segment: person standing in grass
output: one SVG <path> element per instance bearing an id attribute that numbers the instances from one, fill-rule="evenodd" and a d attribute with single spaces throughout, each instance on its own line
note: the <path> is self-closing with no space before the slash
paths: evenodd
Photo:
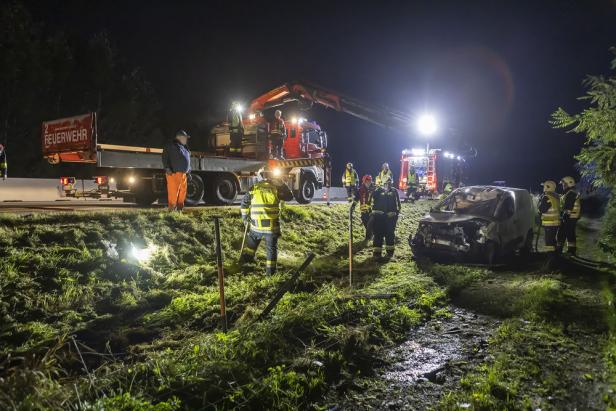
<path id="1" fill-rule="evenodd" d="M 175 138 L 164 147 L 162 155 L 162 161 L 166 172 L 166 176 L 168 199 L 168 209 L 171 211 L 182 211 L 184 207 L 187 191 L 187 186 L 188 176 L 191 170 L 191 155 L 187 145 L 188 140 L 190 137 L 186 131 L 181 130 L 176 133 Z"/>
<path id="2" fill-rule="evenodd" d="M 374 238 L 373 241 L 373 257 L 378 259 L 382 258 L 383 241 L 385 238 L 385 248 L 388 259 L 394 256 L 395 245 L 395 231 L 401 207 L 398 191 L 393 186 L 393 180 L 387 177 L 382 183 L 382 185 L 375 190 L 371 197 L 371 202 Z"/>
<path id="3" fill-rule="evenodd" d="M 260 174 L 264 180 L 256 183 L 243 198 L 240 208 L 242 219 L 245 225 L 249 225 L 249 231 L 246 237 L 244 247 L 241 251 L 240 264 L 254 261 L 256 252 L 261 240 L 265 240 L 266 246 L 266 274 L 271 275 L 276 272 L 277 264 L 277 243 L 281 234 L 280 225 L 280 206 L 282 201 L 289 201 L 293 199 L 293 194 L 286 185 L 274 176 L 273 170 L 266 166 Z"/>

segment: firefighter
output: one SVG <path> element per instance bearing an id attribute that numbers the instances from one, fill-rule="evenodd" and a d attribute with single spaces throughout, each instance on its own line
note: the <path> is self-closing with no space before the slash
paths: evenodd
<path id="1" fill-rule="evenodd" d="M 539 200 L 538 209 L 540 216 L 541 225 L 544 229 L 544 237 L 545 247 L 549 254 L 554 255 L 556 254 L 556 239 L 560 224 L 560 201 L 557 193 L 556 192 L 556 182 L 548 180 L 543 183 L 543 193 Z"/>
<path id="2" fill-rule="evenodd" d="M 370 204 L 371 198 L 374 188 L 371 175 L 364 175 L 362 178 L 362 182 L 361 186 L 359 190 L 359 197 L 361 217 L 361 221 L 365 228 L 365 240 L 368 241 L 372 238 L 373 234 L 371 214 L 371 208 Z"/>
<path id="3" fill-rule="evenodd" d="M 392 257 L 394 253 L 395 230 L 401 206 L 399 196 L 397 190 L 393 188 L 393 178 L 385 178 L 381 187 L 377 187 L 372 196 L 370 203 L 372 211 L 371 214 L 373 221 L 373 231 L 374 235 L 373 244 L 373 254 L 374 258 L 381 258 L 383 245 L 383 240 L 385 237 L 385 248 L 388 259 Z"/>
<path id="4" fill-rule="evenodd" d="M 240 263 L 244 263 L 254 261 L 255 253 L 262 239 L 266 241 L 266 274 L 272 274 L 276 273 L 277 257 L 277 243 L 281 234 L 280 225 L 280 207 L 281 201 L 289 201 L 294 199 L 290 189 L 283 183 L 275 178 L 271 169 L 267 166 L 260 172 L 263 180 L 255 183 L 242 200 L 240 208 L 244 224 L 249 224 L 249 231 L 245 240 L 245 245 L 241 252 Z"/>
<path id="5" fill-rule="evenodd" d="M 446 180 L 443 185 L 443 191 L 442 193 L 439 197 L 439 199 L 443 199 L 447 197 L 453 190 L 453 186 L 451 182 L 447 180 Z"/>
<path id="6" fill-rule="evenodd" d="M 244 128 L 241 110 L 241 106 L 237 103 L 234 103 L 231 108 L 229 112 L 229 121 L 230 141 L 229 152 L 231 156 L 237 157 L 241 156 L 242 152 L 242 141 L 244 134 Z"/>
<path id="7" fill-rule="evenodd" d="M 416 195 L 418 187 L 419 182 L 419 178 L 415 168 L 411 165 L 408 172 L 406 184 L 407 184 L 406 198 L 405 201 L 407 202 L 409 201 L 414 202 L 416 199 Z"/>
<path id="8" fill-rule="evenodd" d="M 277 159 L 283 159 L 283 145 L 287 135 L 284 119 L 282 117 L 282 113 L 280 110 L 276 110 L 274 119 L 271 124 L 270 131 L 270 158 Z"/>
<path id="9" fill-rule="evenodd" d="M 8 166 L 6 152 L 4 145 L 0 144 L 0 178 L 1 176 L 4 181 L 8 178 Z"/>
<path id="10" fill-rule="evenodd" d="M 176 134 L 175 138 L 164 147 L 162 155 L 162 160 L 166 173 L 166 177 L 168 197 L 168 209 L 171 211 L 183 211 L 187 190 L 187 183 L 191 169 L 190 152 L 187 146 L 187 142 L 190 137 L 187 132 L 183 130 L 179 130 Z"/>
<path id="11" fill-rule="evenodd" d="M 342 177 L 342 183 L 344 188 L 345 186 L 347 193 L 347 199 L 350 204 L 355 201 L 357 197 L 357 187 L 359 183 L 359 178 L 357 173 L 354 169 L 352 163 L 348 162 L 346 165 L 344 173 Z"/>
<path id="12" fill-rule="evenodd" d="M 580 194 L 575 190 L 576 183 L 573 177 L 567 176 L 561 179 L 560 183 L 564 192 L 560 199 L 560 210 L 561 222 L 557 237 L 557 250 L 560 252 L 563 248 L 565 239 L 567 243 L 567 253 L 571 255 L 576 255 L 576 226 L 581 214 L 581 203 Z"/>
<path id="13" fill-rule="evenodd" d="M 391 171 L 387 162 L 384 162 L 382 166 L 380 173 L 377 175 L 376 180 L 376 186 L 379 187 L 383 186 L 385 181 L 390 178 L 393 183 L 393 176 Z"/>

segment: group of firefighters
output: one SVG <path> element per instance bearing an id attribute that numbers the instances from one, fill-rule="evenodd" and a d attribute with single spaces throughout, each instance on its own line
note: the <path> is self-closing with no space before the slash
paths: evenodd
<path id="1" fill-rule="evenodd" d="M 358 174 L 351 163 L 347 163 L 342 178 L 342 183 L 347 193 L 347 199 L 353 209 L 359 202 L 362 222 L 365 228 L 365 241 L 373 240 L 373 256 L 378 259 L 382 258 L 384 247 L 386 257 L 391 258 L 394 254 L 395 231 L 401 207 L 400 197 L 394 186 L 393 176 L 388 163 L 384 163 L 374 182 L 371 175 L 364 175 L 360 182 Z M 277 258 L 277 244 L 280 233 L 280 203 L 294 199 L 293 195 L 288 187 L 278 178 L 268 166 L 261 171 L 262 180 L 254 184 L 242 200 L 240 208 L 242 218 L 247 228 L 240 259 L 242 263 L 253 261 L 257 248 L 263 239 L 266 244 L 266 270 L 269 275 L 275 273 Z M 544 192 L 539 201 L 538 209 L 545 234 L 545 245 L 548 252 L 555 256 L 561 252 L 566 242 L 568 254 L 576 254 L 576 225 L 581 213 L 580 197 L 575 189 L 576 183 L 572 177 L 564 177 L 560 182 L 564 193 L 559 196 L 556 192 L 557 186 L 556 182 L 549 180 L 542 183 Z M 175 138 L 165 146 L 162 157 L 166 172 L 168 195 L 168 205 L 170 210 L 182 210 L 185 202 L 187 182 L 190 178 L 190 152 L 187 147 L 187 142 L 190 136 L 181 129 L 176 134 Z M 411 166 L 406 179 L 408 189 L 406 195 L 407 201 L 415 201 L 420 178 Z M 0 171 L 6 170 L 6 161 L 0 145 Z M 453 189 L 451 182 L 445 182 L 443 189 L 444 194 L 449 194 Z M 276 143 L 275 154 L 281 154 L 282 137 Z M 281 127 L 285 126 L 278 111 L 275 118 L 280 121 Z M 231 139 L 237 143 L 237 135 Z"/>
<path id="2" fill-rule="evenodd" d="M 284 159 L 283 147 L 284 143 L 287 137 L 287 133 L 285 123 L 280 110 L 276 110 L 274 114 L 274 119 L 269 124 L 269 130 L 267 131 L 269 150 L 269 159 Z M 244 127 L 241 108 L 238 104 L 234 104 L 230 109 L 228 119 L 230 135 L 229 155 L 236 157 L 242 157 L 242 142 L 244 135 Z M 262 116 L 261 112 L 256 115 Z"/>
<path id="3" fill-rule="evenodd" d="M 581 201 L 579 193 L 576 190 L 576 183 L 573 177 L 568 176 L 561 179 L 560 182 L 563 192 L 560 196 L 556 191 L 558 186 L 555 181 L 550 180 L 543 182 L 543 194 L 540 198 L 538 205 L 538 209 L 540 216 L 541 225 L 544 229 L 546 250 L 554 257 L 562 252 L 566 241 L 567 249 L 567 254 L 576 255 L 576 226 L 581 214 Z"/>

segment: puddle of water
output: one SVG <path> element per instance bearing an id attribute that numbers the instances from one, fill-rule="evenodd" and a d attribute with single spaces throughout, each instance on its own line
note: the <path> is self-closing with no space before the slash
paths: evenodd
<path id="1" fill-rule="evenodd" d="M 500 324 L 494 318 L 478 315 L 466 310 L 451 307 L 452 317 L 440 320 L 434 319 L 410 332 L 408 341 L 383 352 L 382 359 L 386 365 L 376 372 L 376 377 L 355 380 L 354 392 L 343 393 L 343 398 L 336 398 L 334 409 L 343 410 L 394 409 L 404 410 L 425 409 L 437 402 L 443 393 L 455 388 L 464 372 L 483 360 L 486 355 L 487 341 L 491 333 Z"/>

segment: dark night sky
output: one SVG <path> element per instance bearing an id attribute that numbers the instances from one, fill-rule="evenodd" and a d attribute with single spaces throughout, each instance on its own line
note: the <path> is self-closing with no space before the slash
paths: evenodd
<path id="1" fill-rule="evenodd" d="M 581 82 L 586 74 L 607 73 L 611 56 L 607 49 L 616 44 L 616 1 L 484 1 L 426 2 L 382 1 L 348 2 L 338 1 L 266 2 L 147 1 L 95 2 L 50 0 L 31 4 L 35 17 L 74 36 L 87 36 L 106 28 L 119 50 L 130 62 L 142 67 L 157 90 L 164 108 L 164 120 L 170 131 L 199 120 L 212 123 L 222 119 L 230 102 L 236 98 L 247 102 L 266 90 L 290 80 L 306 79 L 369 102 L 376 102 L 407 112 L 434 111 L 446 128 L 455 129 L 455 134 L 443 133 L 430 140 L 433 147 L 452 147 L 462 138 L 480 150 L 470 169 L 470 183 L 485 183 L 504 178 L 511 185 L 527 187 L 547 178 L 557 179 L 573 172 L 573 155 L 578 151 L 583 138 L 550 129 L 549 114 L 560 105 L 572 112 L 582 107 L 576 98 L 584 92 Z M 406 135 L 391 132 L 340 113 L 315 108 L 308 114 L 329 131 L 330 149 L 339 172 L 346 161 L 353 161 L 361 173 L 376 173 L 382 161 L 389 161 L 397 172 L 400 151 L 406 147 L 423 145 L 426 141 L 410 132 Z"/>

